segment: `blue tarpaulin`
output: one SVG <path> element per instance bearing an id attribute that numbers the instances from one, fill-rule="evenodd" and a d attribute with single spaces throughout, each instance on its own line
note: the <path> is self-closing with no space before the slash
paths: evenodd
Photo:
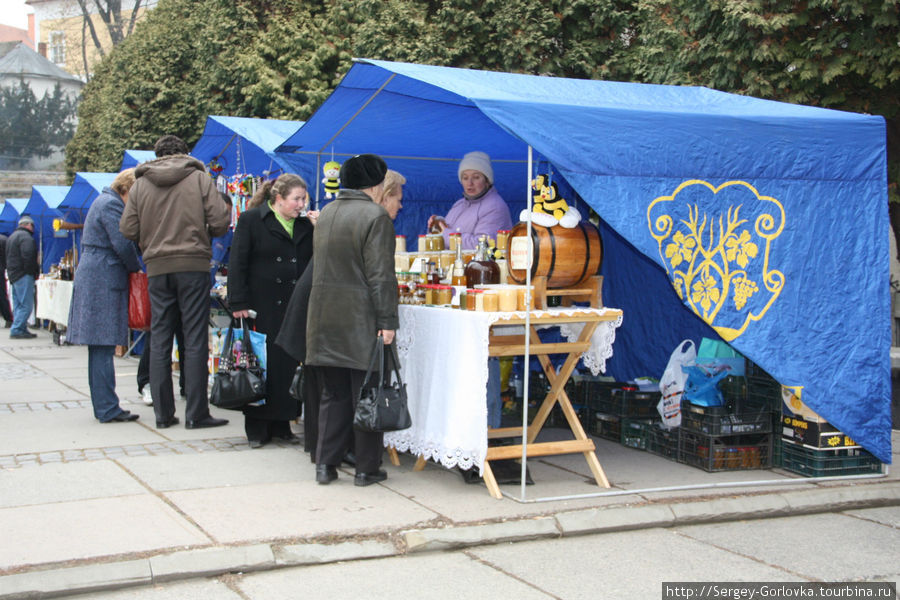
<path id="1" fill-rule="evenodd" d="M 63 216 L 64 221 L 75 224 L 83 224 L 92 203 L 104 188 L 110 186 L 117 174 L 111 173 L 78 172 L 75 176 L 73 183 L 57 208 Z M 80 252 L 82 230 L 68 230 L 68 235 L 74 236 L 76 245 Z"/>
<path id="2" fill-rule="evenodd" d="M 19 216 L 21 212 L 27 204 L 28 198 L 7 198 L 3 204 L 3 208 L 0 212 L 0 234 L 8 235 L 16 229 Z"/>
<path id="3" fill-rule="evenodd" d="M 214 159 L 222 169 L 221 174 L 227 177 L 239 174 L 276 177 L 286 170 L 286 164 L 274 155 L 275 148 L 304 125 L 302 121 L 295 121 L 223 116 L 209 116 L 202 134 L 190 154 L 209 166 Z"/>
<path id="4" fill-rule="evenodd" d="M 69 190 L 69 186 L 33 186 L 31 195 L 22 213 L 31 216 L 36 223 L 34 235 L 41 253 L 41 271 L 47 273 L 52 265 L 58 263 L 63 254 L 72 247 L 71 241 L 68 236 L 62 237 L 55 237 L 52 225 L 54 219 L 63 217 L 62 213 L 57 209 Z"/>
<path id="5" fill-rule="evenodd" d="M 151 150 L 139 150 L 132 149 L 124 151 L 120 171 L 136 166 L 139 164 L 156 158 L 155 151 Z"/>
<path id="6" fill-rule="evenodd" d="M 891 462 L 889 265 L 885 122 L 879 117 L 775 102 L 700 88 L 567 79 L 366 60 L 358 61 L 310 120 L 278 149 L 307 178 L 333 155 L 342 159 L 365 151 L 379 154 L 410 180 L 397 230 L 413 225 L 422 234 L 427 212 L 443 212 L 460 194 L 456 163 L 468 150 L 484 150 L 494 161 L 497 188 L 513 208 L 514 219 L 530 192 L 526 159 L 528 147 L 571 187 L 604 221 L 604 301 L 625 311 L 608 371 L 619 379 L 662 374 L 670 352 L 682 339 L 720 336 L 786 386 L 801 386 L 804 403 L 884 461 Z"/>

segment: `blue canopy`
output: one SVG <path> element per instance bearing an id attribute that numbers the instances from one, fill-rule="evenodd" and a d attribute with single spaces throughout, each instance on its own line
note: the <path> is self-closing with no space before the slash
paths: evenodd
<path id="1" fill-rule="evenodd" d="M 154 150 L 138 150 L 132 149 L 124 151 L 122 163 L 120 169 L 120 171 L 136 166 L 144 162 L 157 158 Z"/>
<path id="2" fill-rule="evenodd" d="M 58 263 L 65 251 L 72 247 L 68 236 L 58 238 L 54 236 L 52 221 L 57 218 L 63 218 L 63 215 L 57 208 L 64 199 L 69 190 L 69 186 L 33 186 L 31 195 L 22 213 L 31 216 L 36 224 L 34 233 L 41 253 L 41 271 L 47 273 L 52 265 Z"/>
<path id="3" fill-rule="evenodd" d="M 22 209 L 27 205 L 28 198 L 7 198 L 3 204 L 3 208 L 0 211 L 0 234 L 8 235 L 16 229 L 18 220 Z"/>
<path id="4" fill-rule="evenodd" d="M 202 135 L 190 154 L 208 165 L 214 160 L 222 167 L 221 174 L 225 176 L 244 174 L 258 176 L 269 175 L 276 177 L 282 172 L 288 170 L 286 164 L 274 155 L 274 150 L 303 125 L 303 121 L 297 121 L 221 116 L 209 116 Z"/>
<path id="5" fill-rule="evenodd" d="M 117 175 L 116 173 L 102 173 L 80 172 L 75 175 L 73 183 L 62 202 L 58 205 L 58 210 L 62 213 L 64 221 L 77 224 L 83 224 L 90 206 L 104 188 L 110 186 Z M 80 251 L 81 238 L 82 230 L 70 230 L 69 234 L 74 236 L 74 242 Z"/>
<path id="6" fill-rule="evenodd" d="M 411 213 L 419 233 L 432 206 L 444 210 L 460 193 L 455 164 L 468 150 L 483 150 L 493 158 L 497 190 L 512 204 L 514 218 L 530 192 L 526 158 L 529 145 L 535 151 L 541 173 L 551 169 L 601 216 L 604 239 L 604 301 L 626 311 L 608 371 L 619 379 L 662 374 L 670 353 L 682 339 L 720 336 L 787 386 L 802 386 L 806 404 L 885 462 L 891 462 L 889 268 L 885 122 L 878 117 L 768 101 L 701 88 L 554 78 L 367 60 L 358 61 L 310 120 L 278 149 L 296 170 L 317 171 L 326 160 L 366 152 L 378 153 L 409 179 L 397 230 Z"/>

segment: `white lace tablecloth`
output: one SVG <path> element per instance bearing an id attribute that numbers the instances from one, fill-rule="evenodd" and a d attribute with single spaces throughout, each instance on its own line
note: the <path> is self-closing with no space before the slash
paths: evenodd
<path id="1" fill-rule="evenodd" d="M 38 319 L 47 319 L 63 326 L 67 326 L 70 306 L 73 293 L 74 282 L 56 279 L 43 278 L 36 281 L 36 315 Z"/>
<path id="2" fill-rule="evenodd" d="M 402 377 L 406 383 L 413 426 L 407 430 L 384 434 L 385 445 L 439 462 L 448 469 L 459 466 L 465 469 L 475 466 L 481 471 L 487 451 L 487 425 L 486 386 L 488 374 L 489 336 L 491 325 L 504 318 L 525 317 L 524 311 L 511 313 L 463 311 L 445 308 L 400 305 L 399 309 L 400 323 L 396 340 L 402 366 Z M 621 315 L 617 320 L 600 322 L 592 338 L 591 348 L 582 356 L 586 364 L 597 372 L 605 370 L 605 360 L 611 356 L 616 329 L 622 322 Z M 558 308 L 535 312 L 531 315 L 593 313 L 604 313 L 607 309 Z M 563 324 L 560 331 L 570 341 L 576 340 L 584 324 Z M 495 334 L 523 333 L 524 326 L 513 326 L 495 328 Z"/>

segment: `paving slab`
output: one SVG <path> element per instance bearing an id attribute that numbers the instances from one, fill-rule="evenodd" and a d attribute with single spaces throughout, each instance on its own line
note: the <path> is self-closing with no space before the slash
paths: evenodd
<path id="1" fill-rule="evenodd" d="M 3 587 L 0 591 L 0 598 L 8 597 L 15 598 L 31 598 L 54 597 L 73 590 L 81 591 L 88 589 L 99 590 L 151 583 L 151 572 L 147 561 L 136 560 L 108 564 L 88 565 L 18 574 L 4 577 Z"/>
<path id="2" fill-rule="evenodd" d="M 66 597 L 72 600 L 171 600 L 180 599 L 201 600 L 247 600 L 228 586 L 225 582 L 214 579 L 200 579 L 185 582 L 149 585 L 106 592 L 94 592 Z"/>
<path id="3" fill-rule="evenodd" d="M 900 506 L 892 506 L 890 507 L 876 508 L 846 511 L 845 514 L 886 525 L 895 529 L 900 529 Z"/>
<path id="4" fill-rule="evenodd" d="M 89 399 L 89 392 L 71 387 L 62 382 L 47 376 L 36 376 L 27 378 L 3 380 L 0 392 L 0 403 L 5 403 L 44 401 L 78 400 Z"/>
<path id="5" fill-rule="evenodd" d="M 0 509 L 0 527 L 4 542 L 0 546 L 0 570 L 22 565 L 30 565 L 179 547 L 209 544 L 210 540 L 192 524 L 155 495 L 145 495 L 95 499 L 51 504 Z"/>
<path id="6" fill-rule="evenodd" d="M 200 452 L 193 454 L 167 456 L 164 461 L 155 456 L 120 459 L 121 464 L 152 489 L 161 491 L 190 490 L 201 488 L 215 488 L 278 482 L 296 482 L 310 479 L 311 465 L 307 455 L 293 448 L 267 447 L 261 449 L 243 452 Z"/>
<path id="7" fill-rule="evenodd" d="M 3 435 L 0 435 L 0 455 L 32 453 L 60 450 L 95 448 L 151 443 L 165 439 L 153 430 L 143 426 L 140 422 L 124 423 L 100 423 L 95 419 L 91 408 L 72 408 L 59 410 L 34 412 L 30 411 L 16 412 L 5 417 L 2 426 Z M 144 420 L 149 417 L 141 415 Z"/>
<path id="8" fill-rule="evenodd" d="M 124 470 L 111 460 L 70 463 L 53 463 L 8 470 L 0 470 L 0 508 L 54 503 L 97 498 L 108 498 L 146 493 L 146 489 Z"/>
<path id="9" fill-rule="evenodd" d="M 846 515 L 825 513 L 798 517 L 768 519 L 761 521 L 740 521 L 718 524 L 678 527 L 676 532 L 689 538 L 716 546 L 773 566 L 781 566 L 803 577 L 829 581 L 839 581 L 853 579 L 863 573 L 885 577 L 900 577 L 900 530 Z M 823 562 L 815 553 L 834 553 L 835 560 Z"/>
<path id="10" fill-rule="evenodd" d="M 729 581 L 789 581 L 798 579 L 781 570 L 742 556 L 725 554 L 706 544 L 680 536 L 668 529 L 648 529 L 646 530 L 592 535 L 555 540 L 523 542 L 470 549 L 468 553 L 504 572 L 521 579 L 557 598 L 569 600 L 595 600 L 599 598 L 660 598 L 662 581 L 707 581 L 716 578 L 714 573 L 725 574 Z M 635 577 L 636 565 L 640 565 L 640 577 Z"/>
<path id="11" fill-rule="evenodd" d="M 362 488 L 352 485 L 352 474 L 342 471 L 338 480 L 326 486 L 315 484 L 313 465 L 309 465 L 306 477 L 299 481 L 168 492 L 164 495 L 219 543 L 231 543 L 249 540 L 290 539 L 330 535 L 372 534 L 391 529 L 416 527 L 437 517 L 436 513 L 377 484 Z"/>
<path id="12" fill-rule="evenodd" d="M 368 600 L 393 600 L 426 597 L 430 600 L 482 600 L 486 598 L 514 598 L 524 600 L 546 600 L 551 597 L 525 583 L 461 554 L 435 554 L 349 562 L 312 567 L 297 567 L 243 576 L 235 584 L 249 600 L 329 600 L 349 598 L 364 598 Z"/>

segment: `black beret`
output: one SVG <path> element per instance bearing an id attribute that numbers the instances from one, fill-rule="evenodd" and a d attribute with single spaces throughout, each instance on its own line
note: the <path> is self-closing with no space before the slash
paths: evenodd
<path id="1" fill-rule="evenodd" d="M 340 170 L 340 182 L 342 188 L 360 190 L 373 187 L 383 182 L 388 169 L 384 160 L 379 156 L 372 154 L 361 154 L 353 157 L 344 162 Z"/>

